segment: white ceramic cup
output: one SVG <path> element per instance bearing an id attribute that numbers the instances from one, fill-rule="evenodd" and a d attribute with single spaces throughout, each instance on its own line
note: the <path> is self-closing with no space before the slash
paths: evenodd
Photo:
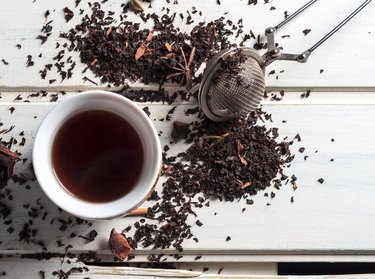
<path id="1" fill-rule="evenodd" d="M 139 206 L 145 201 L 155 185 L 159 175 L 161 166 L 161 149 L 159 139 L 155 128 L 148 116 L 140 107 L 128 99 L 118 94 L 104 91 L 87 91 L 78 94 L 67 99 L 58 104 L 47 113 L 39 127 L 36 135 L 32 153 L 34 172 L 41 187 L 49 198 L 58 206 L 62 209 L 78 217 L 86 219 L 110 219 L 123 216 Z M 59 182 L 53 170 L 51 154 L 52 154 L 52 145 L 56 134 L 59 129 L 66 120 L 78 113 L 92 110 L 103 110 L 112 112 L 124 118 L 134 127 L 141 139 L 144 152 L 143 166 L 140 177 L 131 191 L 124 196 L 116 200 L 103 203 L 95 203 L 82 200 L 69 193 Z M 110 185 L 103 185 L 104 188 Z"/>

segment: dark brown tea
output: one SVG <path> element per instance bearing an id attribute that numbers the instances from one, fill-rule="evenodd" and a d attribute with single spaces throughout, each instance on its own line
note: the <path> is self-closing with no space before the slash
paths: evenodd
<path id="1" fill-rule="evenodd" d="M 52 164 L 56 175 L 61 184 L 73 195 L 82 200 L 99 203 L 112 201 L 122 197 L 128 193 L 134 186 L 139 178 L 143 167 L 143 149 L 140 137 L 132 125 L 121 117 L 111 112 L 98 110 L 94 110 L 80 113 L 67 120 L 61 127 L 57 133 L 52 146 Z"/>

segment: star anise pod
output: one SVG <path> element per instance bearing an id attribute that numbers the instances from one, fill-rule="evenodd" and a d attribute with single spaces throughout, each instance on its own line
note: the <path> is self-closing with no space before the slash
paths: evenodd
<path id="1" fill-rule="evenodd" d="M 191 71 L 191 65 L 193 61 L 195 53 L 196 48 L 194 46 L 192 49 L 190 53 L 189 58 L 187 61 L 186 56 L 182 48 L 183 47 L 180 47 L 180 51 L 182 56 L 184 65 L 178 62 L 176 66 L 168 66 L 172 69 L 176 71 L 176 72 L 171 74 L 167 76 L 167 79 L 177 76 L 182 76 L 181 80 L 181 84 L 185 83 L 186 88 L 188 91 L 192 88 Z"/>

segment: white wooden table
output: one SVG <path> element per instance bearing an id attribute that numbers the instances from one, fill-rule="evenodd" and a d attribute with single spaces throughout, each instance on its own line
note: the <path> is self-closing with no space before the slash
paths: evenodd
<path id="1" fill-rule="evenodd" d="M 243 201 L 231 203 L 211 202 L 211 206 L 197 211 L 202 227 L 196 227 L 194 217 L 190 220 L 193 232 L 199 239 L 198 243 L 188 239 L 183 243 L 184 251 L 180 266 L 198 271 L 215 263 L 217 268 L 227 263 L 222 273 L 276 274 L 274 263 L 282 261 L 294 262 L 307 261 L 344 261 L 375 262 L 375 175 L 373 169 L 375 165 L 375 61 L 375 4 L 372 3 L 346 26 L 313 53 L 306 64 L 287 62 L 275 62 L 266 71 L 276 70 L 276 74 L 266 76 L 267 89 L 271 91 L 286 90 L 286 95 L 282 102 L 263 101 L 264 110 L 273 113 L 274 125 L 279 128 L 280 136 L 292 138 L 299 132 L 303 141 L 292 145 L 296 158 L 287 173 L 298 175 L 298 190 L 294 191 L 290 186 L 283 187 L 272 200 L 260 194 L 254 197 L 255 205 L 249 206 Z M 26 173 L 31 161 L 31 151 L 36 130 L 43 116 L 56 104 L 49 102 L 52 94 L 65 91 L 66 95 L 59 94 L 58 102 L 80 91 L 93 88 L 92 84 L 83 81 L 80 73 L 85 66 L 79 63 L 78 53 L 72 53 L 77 65 L 73 78 L 52 84 L 40 79 L 39 70 L 56 55 L 55 43 L 64 41 L 57 35 L 78 23 L 79 17 L 75 16 L 69 23 L 65 23 L 62 10 L 66 6 L 73 8 L 75 4 L 64 1 L 1 0 L 0 25 L 0 58 L 10 63 L 6 65 L 0 61 L 0 115 L 1 129 L 14 125 L 13 131 L 0 135 L 4 142 L 24 132 L 26 140 L 25 146 L 13 145 L 13 149 L 22 153 L 21 157 L 28 161 L 16 164 L 15 174 Z M 26 274 L 37 277 L 40 269 L 56 270 L 60 261 L 54 259 L 48 267 L 39 262 L 21 259 L 20 255 L 41 252 L 40 246 L 19 241 L 19 231 L 30 218 L 24 204 L 36 206 L 38 200 L 44 207 L 40 214 L 49 211 L 45 221 L 36 218 L 32 227 L 38 230 L 36 238 L 46 243 L 49 252 L 65 253 L 65 247 L 58 247 L 57 240 L 74 247 L 69 250 L 73 253 L 95 251 L 105 260 L 113 260 L 106 244 L 111 228 L 121 230 L 134 223 L 136 216 L 108 222 L 92 222 L 92 228 L 85 225 L 70 227 L 64 232 L 60 232 L 58 221 L 50 225 L 51 218 L 68 219 L 71 215 L 59 212 L 43 193 L 35 181 L 21 185 L 11 182 L 8 186 L 14 197 L 14 201 L 3 201 L 12 207 L 13 233 L 6 232 L 7 226 L 0 224 L 0 254 L 5 256 L 0 260 L 0 270 L 21 278 Z M 195 22 L 215 19 L 228 12 L 226 17 L 235 21 L 243 17 L 245 28 L 263 36 L 263 30 L 280 22 L 286 10 L 290 14 L 306 1 L 274 0 L 267 4 L 247 5 L 247 1 L 235 0 L 222 0 L 220 6 L 214 1 L 180 1 L 179 5 L 168 4 L 162 0 L 154 0 L 150 11 L 160 12 L 162 6 L 167 6 L 173 11 L 184 12 L 194 6 L 204 14 L 194 16 Z M 300 16 L 281 29 L 275 38 L 288 53 L 302 52 L 313 44 L 362 2 L 362 0 L 340 1 L 321 0 Z M 170 141 L 171 122 L 158 121 L 175 105 L 179 105 L 172 120 L 186 120 L 183 111 L 198 104 L 178 102 L 170 106 L 157 103 L 139 103 L 141 107 L 149 107 L 156 129 L 164 132 L 160 138 L 162 146 Z M 49 20 L 53 19 L 54 32 L 43 46 L 35 39 L 45 21 L 43 13 L 50 9 Z M 148 254 L 163 253 L 167 262 L 175 262 L 173 249 L 152 251 L 140 248 L 135 251 L 133 262 L 146 262 Z M 70 233 L 84 234 L 93 229 L 98 232 L 97 238 L 87 245 L 83 239 L 69 237 Z M 106 271 L 116 275 L 115 269 L 104 271 L 94 269 L 90 278 L 107 278 Z M 110 1 L 102 5 L 116 11 L 123 1 Z M 45 97 L 31 98 L 29 94 L 45 90 L 50 93 Z M 169 153 L 185 150 L 186 146 L 179 142 Z M 28 54 L 33 55 L 34 67 L 25 67 Z M 307 89 L 312 91 L 309 98 L 303 99 L 299 96 Z M 86 72 L 89 78 L 99 82 L 92 73 Z M 297 150 L 302 146 L 307 149 L 302 155 Z M 302 31 L 307 28 L 312 30 L 306 37 Z M 120 268 L 120 272 L 139 272 Z M 325 178 L 323 185 L 316 181 L 320 178 Z M 145 87 L 136 82 L 134 88 Z M 49 78 L 59 78 L 51 72 Z M 255 41 L 249 41 L 247 46 L 252 46 Z M 192 28 L 181 25 L 182 30 Z M 81 8 L 86 7 L 87 3 L 81 3 Z M 188 276 L 200 276 L 199 272 Z M 289 202 L 292 195 L 295 203 Z M 212 269 L 205 273 L 218 272 Z M 196 256 L 203 257 L 194 262 Z M 15 44 L 22 44 L 19 50 Z M 231 241 L 224 240 L 231 235 Z M 281 35 L 291 35 L 287 39 Z"/>

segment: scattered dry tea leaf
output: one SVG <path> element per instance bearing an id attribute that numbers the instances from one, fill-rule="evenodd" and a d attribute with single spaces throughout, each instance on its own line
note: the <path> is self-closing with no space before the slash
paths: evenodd
<path id="1" fill-rule="evenodd" d="M 63 11 L 65 14 L 65 18 L 66 22 L 69 22 L 73 17 L 74 16 L 74 12 L 67 7 L 66 6 L 63 10 Z"/>
<path id="2" fill-rule="evenodd" d="M 80 235 L 78 237 L 85 239 L 87 242 L 88 243 L 89 243 L 95 240 L 95 239 L 98 234 L 95 230 L 90 231 L 87 235 L 84 236 Z"/>
<path id="3" fill-rule="evenodd" d="M 114 256 L 116 256 L 119 260 L 123 261 L 127 258 L 129 254 L 132 249 L 126 239 L 126 237 L 121 234 L 117 233 L 115 229 L 112 229 L 109 240 L 108 244 L 110 249 Z"/>
<path id="4" fill-rule="evenodd" d="M 305 36 L 311 32 L 311 29 L 307 29 L 309 28 L 306 29 L 302 31 Z"/>
<path id="5" fill-rule="evenodd" d="M 189 125 L 191 124 L 187 123 L 178 121 L 174 121 L 173 126 L 173 131 L 172 129 L 171 137 L 175 143 L 185 138 L 190 132 Z"/>

